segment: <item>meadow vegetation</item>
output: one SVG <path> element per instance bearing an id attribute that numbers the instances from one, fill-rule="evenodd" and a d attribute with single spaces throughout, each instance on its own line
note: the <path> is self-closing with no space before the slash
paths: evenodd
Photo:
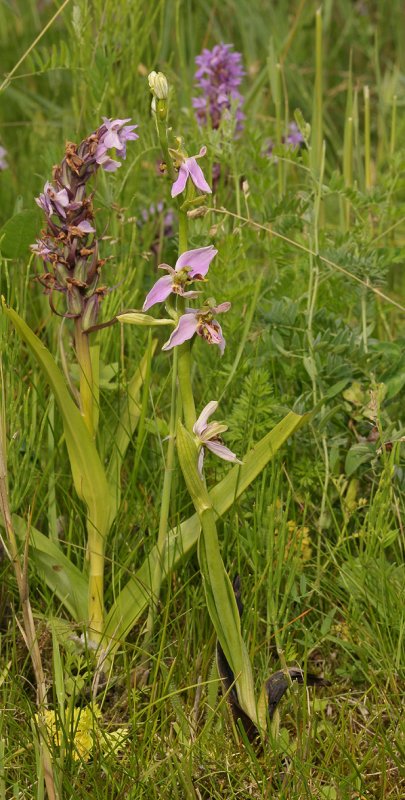
<path id="1" fill-rule="evenodd" d="M 196 798 L 258 798 L 348 800 L 403 797 L 404 540 L 405 234 L 405 18 L 401 1 L 359 0 L 292 1 L 70 0 L 61 3 L 24 1 L 0 6 L 0 214 L 1 354 L 0 517 L 2 541 L 0 601 L 0 799 L 49 797 L 53 781 L 59 798 Z M 90 412 L 79 414 L 74 400 L 85 392 L 72 319 L 54 315 L 40 281 L 43 265 L 30 248 L 44 229 L 44 215 L 34 202 L 64 156 L 66 142 L 81 142 L 103 125 L 103 117 L 139 125 L 120 167 L 109 173 L 102 152 L 91 180 L 104 286 L 97 323 L 137 310 L 93 335 L 100 380 L 88 399 Z M 175 266 L 179 251 L 215 247 L 205 295 L 232 306 L 220 319 L 226 344 L 223 356 L 200 335 L 193 340 L 189 375 L 197 416 L 212 399 L 220 403 L 215 419 L 227 421 L 223 442 L 244 464 L 227 464 L 205 448 L 204 473 L 210 496 L 198 474 L 187 385 L 177 397 L 176 365 L 191 354 L 187 343 L 166 353 L 167 326 L 148 327 L 140 313 L 163 263 Z M 232 667 L 238 699 L 259 695 L 271 672 L 298 667 L 331 683 L 314 689 L 292 684 L 258 745 L 232 720 L 215 659 L 217 638 Z M 195 81 L 196 55 L 221 43 L 232 44 L 244 73 L 223 116 L 204 118 Z M 200 165 L 213 193 L 188 195 L 185 205 L 170 193 L 176 175 L 175 136 L 183 137 L 188 156 L 208 148 Z M 169 83 L 169 148 L 165 153 L 165 133 L 152 110 L 148 73 L 162 70 Z M 99 573 L 90 555 L 105 525 L 104 601 L 97 610 L 88 600 L 88 582 Z M 35 652 L 40 658 L 48 710 L 39 709 Z M 228 577 L 240 576 L 242 631 Z M 171 300 L 148 313 L 156 320 L 175 314 Z M 27 635 L 27 586 L 37 649 Z"/>

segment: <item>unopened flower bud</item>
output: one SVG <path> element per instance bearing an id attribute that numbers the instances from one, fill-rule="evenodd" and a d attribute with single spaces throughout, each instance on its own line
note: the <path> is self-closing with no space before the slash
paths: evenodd
<path id="1" fill-rule="evenodd" d="M 83 284 L 87 283 L 88 261 L 84 258 L 79 258 L 76 262 L 73 272 L 73 276 L 76 281 Z"/>
<path id="2" fill-rule="evenodd" d="M 149 86 L 152 93 L 156 99 L 161 100 L 167 100 L 168 96 L 169 88 L 167 79 L 165 75 L 161 72 L 152 71 L 148 77 Z"/>
<path id="3" fill-rule="evenodd" d="M 85 309 L 82 316 L 82 327 L 83 331 L 85 331 L 97 324 L 98 317 L 100 304 L 100 296 L 97 294 L 93 294 L 86 302 Z"/>
<path id="4" fill-rule="evenodd" d="M 203 206 L 198 207 L 200 208 L 195 208 L 187 211 L 187 217 L 191 219 L 196 219 L 194 218 L 202 217 L 206 215 L 208 211 L 207 207 Z"/>
<path id="5" fill-rule="evenodd" d="M 79 317 L 82 313 L 82 298 L 79 289 L 75 286 L 69 283 L 67 290 L 66 296 L 67 300 L 68 313 Z"/>
<path id="6" fill-rule="evenodd" d="M 66 287 L 67 283 L 67 280 L 70 276 L 70 272 L 64 264 L 57 262 L 55 266 L 55 275 L 60 286 Z"/>

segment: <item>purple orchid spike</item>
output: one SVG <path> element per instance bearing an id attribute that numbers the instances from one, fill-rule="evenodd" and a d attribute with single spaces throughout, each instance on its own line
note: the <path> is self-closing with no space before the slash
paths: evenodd
<path id="1" fill-rule="evenodd" d="M 194 98 L 192 102 L 195 110 L 197 121 L 201 127 L 209 122 L 214 129 L 218 128 L 222 120 L 230 115 L 232 106 L 235 110 L 236 132 L 240 132 L 243 127 L 243 121 L 245 117 L 242 110 L 243 98 L 238 89 L 242 79 L 245 74 L 242 63 L 242 55 L 238 52 L 232 52 L 233 45 L 222 43 L 214 46 L 212 50 L 206 49 L 195 59 L 198 68 L 195 74 L 197 86 L 202 95 Z"/>
<path id="2" fill-rule="evenodd" d="M 212 191 L 205 178 L 201 168 L 197 163 L 196 159 L 204 157 L 207 151 L 204 145 L 196 156 L 185 158 L 179 169 L 179 174 L 177 179 L 172 186 L 171 196 L 175 197 L 184 191 L 188 178 L 190 177 L 195 186 L 201 191 L 205 193 L 211 193 Z"/>
<path id="3" fill-rule="evenodd" d="M 203 474 L 203 465 L 206 448 L 222 459 L 234 463 L 243 464 L 232 451 L 223 444 L 220 435 L 225 432 L 228 428 L 227 424 L 216 422 L 208 423 L 208 419 L 216 410 L 218 406 L 218 401 L 210 401 L 204 408 L 193 427 L 193 431 L 198 440 L 199 451 L 198 462 L 198 469 L 202 478 Z"/>
<path id="4" fill-rule="evenodd" d="M 163 269 L 169 272 L 169 274 L 159 279 L 148 294 L 145 300 L 142 311 L 146 311 L 155 304 L 163 301 L 172 293 L 185 297 L 196 297 L 199 292 L 191 291 L 185 291 L 185 287 L 193 280 L 203 280 L 207 273 L 212 260 L 218 252 L 212 245 L 184 252 L 178 259 L 174 269 L 170 266 L 166 264 L 159 265 L 159 269 Z"/>
<path id="5" fill-rule="evenodd" d="M 94 329 L 97 324 L 97 316 L 102 299 L 109 290 L 104 286 L 98 286 L 101 269 L 106 260 L 99 258 L 99 246 L 94 223 L 93 192 L 86 193 L 86 185 L 100 167 L 107 171 L 115 171 L 121 163 L 112 159 L 107 151 L 114 147 L 118 157 L 125 158 L 127 142 L 138 138 L 134 130 L 137 125 L 127 125 L 128 119 L 115 119 L 103 118 L 103 123 L 77 145 L 73 142 L 66 142 L 64 159 L 54 167 L 52 181 L 47 181 L 43 191 L 35 201 L 46 215 L 46 229 L 30 249 L 44 261 L 46 272 L 35 277 L 43 285 L 52 311 L 62 317 L 83 317 L 88 327 Z M 55 292 L 62 294 L 66 303 L 65 312 L 55 308 L 53 297 Z"/>
<path id="6" fill-rule="evenodd" d="M 230 302 L 225 302 L 217 306 L 207 306 L 199 310 L 187 309 L 185 314 L 181 316 L 177 326 L 171 335 L 168 341 L 161 349 L 166 351 L 175 347 L 190 339 L 196 333 L 210 343 L 218 345 L 222 356 L 224 351 L 226 342 L 223 336 L 221 327 L 218 322 L 214 318 L 214 314 L 227 312 L 231 306 Z"/>

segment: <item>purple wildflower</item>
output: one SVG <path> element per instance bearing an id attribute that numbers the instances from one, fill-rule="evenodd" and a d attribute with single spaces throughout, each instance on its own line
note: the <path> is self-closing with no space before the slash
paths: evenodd
<path id="1" fill-rule="evenodd" d="M 296 123 L 294 122 L 290 122 L 288 128 L 288 133 L 285 139 L 285 143 L 291 145 L 295 149 L 301 146 L 304 142 L 304 138 Z"/>
<path id="2" fill-rule="evenodd" d="M 121 165 L 120 162 L 115 161 L 106 154 L 109 149 L 115 148 L 119 157 L 125 160 L 126 156 L 126 141 L 135 140 L 139 138 L 135 131 L 136 125 L 125 125 L 131 118 L 123 119 L 111 119 L 103 117 L 103 124 L 98 131 L 98 145 L 95 155 L 97 163 L 103 167 L 105 171 L 114 171 Z"/>
<path id="3" fill-rule="evenodd" d="M 288 124 L 288 132 L 286 136 L 283 135 L 280 142 L 285 145 L 289 145 L 294 150 L 298 149 L 304 142 L 304 138 L 295 121 Z M 274 141 L 272 139 L 268 139 L 265 144 L 264 155 L 268 156 L 269 158 L 273 156 L 273 152 L 275 145 Z M 274 157 L 274 161 L 277 162 L 277 157 Z"/>
<path id="4" fill-rule="evenodd" d="M 209 193 L 212 191 L 205 178 L 201 168 L 197 163 L 196 159 L 204 157 L 206 153 L 206 147 L 202 146 L 198 155 L 188 158 L 184 158 L 179 168 L 179 174 L 177 179 L 172 186 L 171 196 L 175 197 L 184 191 L 188 178 L 190 177 L 195 186 L 202 192 Z"/>
<path id="5" fill-rule="evenodd" d="M 169 274 L 159 279 L 151 289 L 146 298 L 142 310 L 146 311 L 155 304 L 163 301 L 172 293 L 185 297 L 196 297 L 199 293 L 195 291 L 185 291 L 185 289 L 190 282 L 194 280 L 200 281 L 204 279 L 207 273 L 212 260 L 218 252 L 212 245 L 184 252 L 178 259 L 174 269 L 170 266 L 166 264 L 159 265 L 159 268 L 168 271 Z"/>
<path id="6" fill-rule="evenodd" d="M 222 459 L 234 463 L 243 464 L 232 451 L 223 444 L 220 435 L 225 432 L 228 428 L 227 424 L 216 422 L 208 423 L 208 419 L 216 410 L 218 406 L 218 401 L 211 401 L 204 408 L 193 427 L 193 431 L 197 438 L 197 443 L 199 447 L 198 468 L 201 478 L 203 474 L 203 465 L 206 448 Z"/>
<path id="7" fill-rule="evenodd" d="M 227 312 L 232 305 L 228 302 L 224 302 L 217 306 L 206 306 L 198 310 L 190 309 L 186 309 L 185 314 L 181 316 L 177 326 L 171 335 L 167 343 L 163 346 L 162 350 L 168 350 L 173 348 L 192 338 L 195 333 L 202 337 L 210 344 L 214 344 L 218 345 L 222 356 L 224 351 L 226 342 L 223 336 L 221 327 L 218 322 L 214 318 L 214 314 Z"/>
<path id="8" fill-rule="evenodd" d="M 244 116 L 242 110 L 243 98 L 238 89 L 245 73 L 242 64 L 242 55 L 238 52 L 231 52 L 233 45 L 220 43 L 211 50 L 205 49 L 195 60 L 198 68 L 195 74 L 197 85 L 201 92 L 201 96 L 193 98 L 193 106 L 195 110 L 197 122 L 201 125 L 205 125 L 209 122 L 214 129 L 218 128 L 222 120 L 230 114 L 232 106 L 236 106 L 236 131 L 242 131 Z"/>
<path id="9" fill-rule="evenodd" d="M 4 170 L 8 168 L 7 157 L 7 151 L 4 147 L 0 145 L 0 170 Z"/>

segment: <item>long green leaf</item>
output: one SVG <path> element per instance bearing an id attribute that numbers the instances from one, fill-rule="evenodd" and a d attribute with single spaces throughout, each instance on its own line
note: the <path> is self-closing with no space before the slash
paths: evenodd
<path id="1" fill-rule="evenodd" d="M 121 492 L 121 483 L 120 476 L 122 464 L 129 444 L 138 424 L 141 412 L 139 401 L 140 391 L 146 375 L 148 364 L 154 353 L 157 345 L 157 340 L 152 340 L 127 387 L 127 400 L 123 411 L 117 425 L 113 440 L 113 450 L 107 470 L 107 478 L 113 493 L 113 504 L 111 516 L 111 522 L 115 517 L 120 504 Z"/>
<path id="2" fill-rule="evenodd" d="M 39 576 L 55 594 L 65 607 L 76 622 L 82 622 L 86 619 L 87 611 L 87 597 L 88 587 L 86 578 L 62 551 L 58 544 L 52 541 L 46 536 L 30 525 L 29 530 L 29 558 Z M 27 534 L 27 522 L 17 515 L 13 515 L 13 524 L 16 535 L 20 541 L 24 542 Z"/>
<path id="3" fill-rule="evenodd" d="M 241 632 L 240 618 L 233 589 L 222 560 L 213 508 L 204 482 L 200 476 L 197 465 L 197 449 L 193 438 L 179 420 L 177 432 L 177 448 L 179 461 L 188 490 L 199 517 L 202 531 L 198 541 L 198 556 L 209 615 L 226 658 L 235 677 L 236 689 L 240 706 L 254 722 L 258 723 L 256 712 L 253 677 L 250 661 Z"/>
<path id="4" fill-rule="evenodd" d="M 111 503 L 110 490 L 105 473 L 94 443 L 90 436 L 84 421 L 69 393 L 62 375 L 51 354 L 20 316 L 12 309 L 8 307 L 3 299 L 2 304 L 4 312 L 33 354 L 42 370 L 55 396 L 63 421 L 65 436 L 75 488 L 78 495 L 87 505 L 89 523 L 97 533 L 104 538 L 110 527 Z"/>
<path id="5" fill-rule="evenodd" d="M 288 438 L 309 419 L 309 414 L 302 416 L 290 412 L 245 456 L 243 465 L 233 467 L 228 474 L 209 494 L 217 516 L 222 516 L 268 464 Z M 159 555 L 156 545 L 135 575 L 131 577 L 118 596 L 107 617 L 105 636 L 119 642 L 126 637 L 150 602 L 150 586 Z M 196 544 L 200 533 L 199 515 L 195 514 L 180 525 L 178 529 L 170 532 L 163 556 L 163 575 L 167 576 L 171 571 Z"/>

